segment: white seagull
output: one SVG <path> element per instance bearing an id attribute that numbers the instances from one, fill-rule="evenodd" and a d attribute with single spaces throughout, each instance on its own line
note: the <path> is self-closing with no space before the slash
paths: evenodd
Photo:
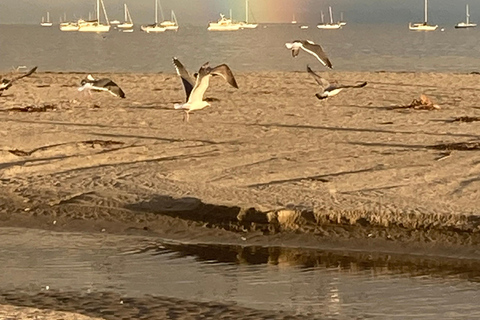
<path id="1" fill-rule="evenodd" d="M 307 72 L 313 77 L 320 87 L 321 91 L 315 95 L 316 97 L 321 100 L 337 95 L 339 92 L 345 88 L 359 88 L 367 86 L 367 82 L 363 82 L 358 84 L 352 85 L 345 85 L 333 83 L 328 82 L 328 81 L 317 74 L 307 65 Z"/>
<path id="2" fill-rule="evenodd" d="M 97 79 L 93 78 L 93 76 L 89 74 L 86 79 L 81 80 L 81 87 L 78 88 L 79 91 L 87 90 L 90 93 L 91 90 L 96 91 L 105 91 L 115 96 L 118 96 L 125 99 L 125 94 L 121 88 L 114 82 L 108 78 Z"/>
<path id="3" fill-rule="evenodd" d="M 329 68 L 333 68 L 332 64 L 323 50 L 321 46 L 309 40 L 296 40 L 291 43 L 285 43 L 286 48 L 292 51 L 292 56 L 295 57 L 299 54 L 300 48 L 316 57 L 323 65 Z"/>
<path id="4" fill-rule="evenodd" d="M 192 79 L 181 63 L 175 57 L 173 61 L 179 75 L 181 76 L 187 98 L 186 103 L 173 105 L 175 109 L 180 109 L 185 111 L 184 121 L 189 121 L 189 112 L 196 110 L 200 110 L 211 105 L 206 101 L 204 101 L 204 95 L 209 85 L 210 77 L 217 75 L 222 76 L 229 84 L 238 89 L 238 86 L 231 70 L 225 63 L 212 68 L 210 67 L 208 62 L 201 66 L 196 77 L 195 83 L 192 89 Z"/>
<path id="5" fill-rule="evenodd" d="M 36 66 L 30 70 L 26 73 L 13 78 L 11 80 L 5 78 L 1 80 L 0 85 L 0 97 L 3 93 L 3 92 L 7 90 L 12 86 L 14 82 L 25 77 L 27 77 L 34 73 L 37 69 L 37 66 Z"/>

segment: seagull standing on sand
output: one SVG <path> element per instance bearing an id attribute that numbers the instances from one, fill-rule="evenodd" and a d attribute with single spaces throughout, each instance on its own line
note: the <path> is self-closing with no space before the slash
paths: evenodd
<path id="1" fill-rule="evenodd" d="M 329 97 L 337 95 L 342 89 L 347 88 L 359 88 L 367 86 L 367 82 L 363 82 L 359 84 L 353 85 L 345 85 L 333 83 L 332 84 L 317 74 L 307 65 L 307 71 L 314 79 L 318 84 L 321 90 L 316 96 L 320 100 L 329 98 Z"/>
<path id="2" fill-rule="evenodd" d="M 300 48 L 316 57 L 323 65 L 329 68 L 333 68 L 332 64 L 323 50 L 321 46 L 311 41 L 307 40 L 296 40 L 291 43 L 285 43 L 286 48 L 292 51 L 292 56 L 295 57 L 299 54 Z"/>
<path id="3" fill-rule="evenodd" d="M 113 95 L 118 97 L 125 98 L 125 94 L 121 88 L 114 82 L 108 78 L 97 79 L 93 78 L 93 76 L 89 74 L 86 79 L 81 80 L 81 87 L 77 89 L 80 91 L 86 90 L 91 94 L 90 90 L 97 91 L 106 91 Z"/>
<path id="4" fill-rule="evenodd" d="M 13 78 L 10 80 L 5 78 L 1 80 L 0 85 L 0 96 L 2 95 L 4 91 L 8 90 L 13 84 L 16 81 L 25 77 L 27 77 L 34 73 L 37 69 L 37 66 L 36 66 L 26 73 Z"/>
<path id="5" fill-rule="evenodd" d="M 173 60 L 177 73 L 181 77 L 187 98 L 185 104 L 175 104 L 174 109 L 180 109 L 185 111 L 184 121 L 189 121 L 189 112 L 196 110 L 200 110 L 211 105 L 206 101 L 204 101 L 204 95 L 209 85 L 210 78 L 215 75 L 220 75 L 232 86 L 238 89 L 238 86 L 231 70 L 226 64 L 219 65 L 213 68 L 210 67 L 208 62 L 201 66 L 196 77 L 195 83 L 192 88 L 192 79 L 191 77 L 181 63 L 175 57 Z"/>

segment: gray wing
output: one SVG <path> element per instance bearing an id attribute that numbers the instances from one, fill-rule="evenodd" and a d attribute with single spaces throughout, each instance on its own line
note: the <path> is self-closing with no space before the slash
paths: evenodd
<path id="1" fill-rule="evenodd" d="M 191 76 L 183 65 L 175 56 L 173 59 L 173 63 L 177 73 L 181 78 L 183 86 L 185 91 L 186 97 L 186 101 L 188 101 L 190 95 L 195 85 L 195 79 Z"/>
<path id="2" fill-rule="evenodd" d="M 125 94 L 121 88 L 114 82 L 110 79 L 106 78 L 102 78 L 102 79 L 97 80 L 92 83 L 93 86 L 107 89 L 107 90 L 113 94 L 122 98 L 125 98 Z"/>
<path id="3" fill-rule="evenodd" d="M 351 88 L 361 88 L 366 86 L 367 84 L 367 82 L 363 82 L 358 84 L 352 85 L 335 84 L 331 84 L 331 88 L 334 89 Z"/>
<path id="4" fill-rule="evenodd" d="M 36 66 L 30 70 L 26 73 L 13 78 L 11 80 L 7 79 L 2 79 L 2 81 L 0 84 L 0 92 L 4 90 L 8 90 L 16 80 L 23 79 L 21 78 L 27 77 L 34 73 L 37 69 L 37 66 Z"/>
<path id="5" fill-rule="evenodd" d="M 25 77 L 27 77 L 34 73 L 37 69 L 37 66 L 36 66 L 30 70 L 26 73 L 18 76 L 12 79 L 11 82 L 21 79 Z"/>
<path id="6" fill-rule="evenodd" d="M 307 52 L 315 56 L 323 65 L 328 67 L 331 68 L 333 67 L 332 64 L 323 50 L 321 46 L 310 41 L 306 40 L 307 41 L 301 41 L 302 45 L 301 47 Z"/>
<path id="7" fill-rule="evenodd" d="M 234 76 L 230 68 L 226 64 L 222 64 L 211 69 L 210 73 L 214 75 L 219 75 L 223 77 L 229 84 L 235 88 L 239 88 L 236 81 Z"/>
<path id="8" fill-rule="evenodd" d="M 187 102 L 188 103 L 193 103 L 197 101 L 203 101 L 203 97 L 209 85 L 209 80 L 211 76 L 211 75 L 210 71 L 213 70 L 209 67 L 209 63 L 208 62 L 201 66 L 201 67 L 198 72 L 196 79 L 195 85 L 191 93 Z"/>
<path id="9" fill-rule="evenodd" d="M 308 74 L 310 74 L 321 88 L 324 90 L 331 85 L 330 84 L 328 81 L 317 74 L 307 65 L 307 70 Z"/>

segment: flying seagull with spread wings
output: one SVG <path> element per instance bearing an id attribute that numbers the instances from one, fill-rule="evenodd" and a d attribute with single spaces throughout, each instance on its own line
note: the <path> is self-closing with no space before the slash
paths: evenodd
<path id="1" fill-rule="evenodd" d="M 204 101 L 204 95 L 209 85 L 210 78 L 215 75 L 218 75 L 222 77 L 232 86 L 238 89 L 238 86 L 234 76 L 230 68 L 225 63 L 212 68 L 210 67 L 208 62 L 201 66 L 196 77 L 195 83 L 192 89 L 192 79 L 181 63 L 174 57 L 174 64 L 182 80 L 187 97 L 187 102 L 182 104 L 175 104 L 173 108 L 184 110 L 185 114 L 184 120 L 189 121 L 189 112 L 196 110 L 200 110 L 211 105 L 206 101 Z"/>
<path id="2" fill-rule="evenodd" d="M 188 72 L 184 66 L 178 59 L 179 58 L 173 57 L 173 63 L 177 73 L 181 78 L 184 89 L 186 96 L 186 101 L 188 101 L 190 95 L 195 86 L 196 80 L 198 73 L 195 73 L 192 75 Z M 211 69 L 215 72 L 211 72 L 213 76 L 219 75 L 223 77 L 230 85 L 238 89 L 238 86 L 233 75 L 233 74 L 228 66 L 223 64 Z M 225 72 L 221 72 L 221 70 L 225 70 Z M 230 75 L 232 76 L 228 76 L 228 72 Z"/>
<path id="3" fill-rule="evenodd" d="M 113 95 L 118 97 L 125 98 L 125 94 L 121 88 L 114 82 L 108 78 L 97 79 L 93 78 L 93 76 L 89 74 L 86 79 L 81 80 L 81 87 L 77 89 L 80 91 L 86 90 L 90 93 L 91 90 L 96 91 L 104 91 L 108 92 Z"/>
<path id="4" fill-rule="evenodd" d="M 285 43 L 286 48 L 292 51 L 292 56 L 295 57 L 299 55 L 300 48 L 316 57 L 323 65 L 329 68 L 333 67 L 325 52 L 323 50 L 321 46 L 309 40 L 296 40 L 291 43 Z"/>
<path id="5" fill-rule="evenodd" d="M 321 91 L 316 94 L 316 97 L 321 100 L 326 99 L 332 96 L 336 95 L 345 88 L 361 88 L 366 86 L 368 82 L 363 82 L 358 84 L 352 85 L 344 85 L 335 83 L 331 83 L 317 74 L 307 65 L 307 71 L 314 79 L 320 87 Z"/>
<path id="6" fill-rule="evenodd" d="M 11 79 L 7 79 L 5 78 L 1 80 L 0 85 L 0 96 L 2 95 L 4 91 L 8 90 L 13 84 L 16 81 L 25 77 L 27 77 L 34 73 L 37 69 L 37 66 L 36 66 L 30 70 L 26 73 L 15 77 Z"/>

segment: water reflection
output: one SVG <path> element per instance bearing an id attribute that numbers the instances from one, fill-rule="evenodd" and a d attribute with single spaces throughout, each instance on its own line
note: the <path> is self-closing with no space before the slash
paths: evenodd
<path id="1" fill-rule="evenodd" d="M 331 251 L 321 251 L 312 249 L 298 248 L 272 247 L 241 246 L 210 244 L 187 244 L 163 242 L 159 244 L 150 244 L 130 254 L 148 253 L 154 255 L 168 255 L 168 259 L 180 259 L 186 257 L 194 257 L 196 261 L 212 263 L 227 263 L 244 265 L 258 265 L 262 264 L 275 265 L 281 268 L 286 267 L 297 267 L 306 272 L 316 268 L 322 268 L 355 274 L 367 271 L 372 275 L 381 275 L 404 274 L 416 277 L 424 276 L 455 277 L 475 282 L 480 281 L 480 262 L 476 260 L 442 258 L 374 253 Z"/>
<path id="2" fill-rule="evenodd" d="M 128 299 L 145 309 L 145 319 L 159 318 L 152 314 L 159 305 L 170 308 L 197 303 L 209 303 L 215 311 L 226 310 L 226 306 L 237 306 L 236 313 L 244 314 L 247 308 L 307 318 L 356 319 L 363 318 L 436 319 L 471 319 L 480 317 L 477 294 L 480 289 L 479 279 L 480 267 L 478 262 L 459 259 L 445 259 L 340 251 L 320 251 L 312 249 L 273 247 L 255 247 L 209 244 L 181 244 L 162 239 L 100 234 L 63 233 L 26 229 L 12 229 L 0 231 L 0 298 L 12 304 L 42 307 L 63 306 L 76 310 L 93 310 L 106 319 L 120 319 L 124 313 L 132 310 L 118 304 L 119 298 Z M 105 316 L 102 310 L 109 310 Z"/>

